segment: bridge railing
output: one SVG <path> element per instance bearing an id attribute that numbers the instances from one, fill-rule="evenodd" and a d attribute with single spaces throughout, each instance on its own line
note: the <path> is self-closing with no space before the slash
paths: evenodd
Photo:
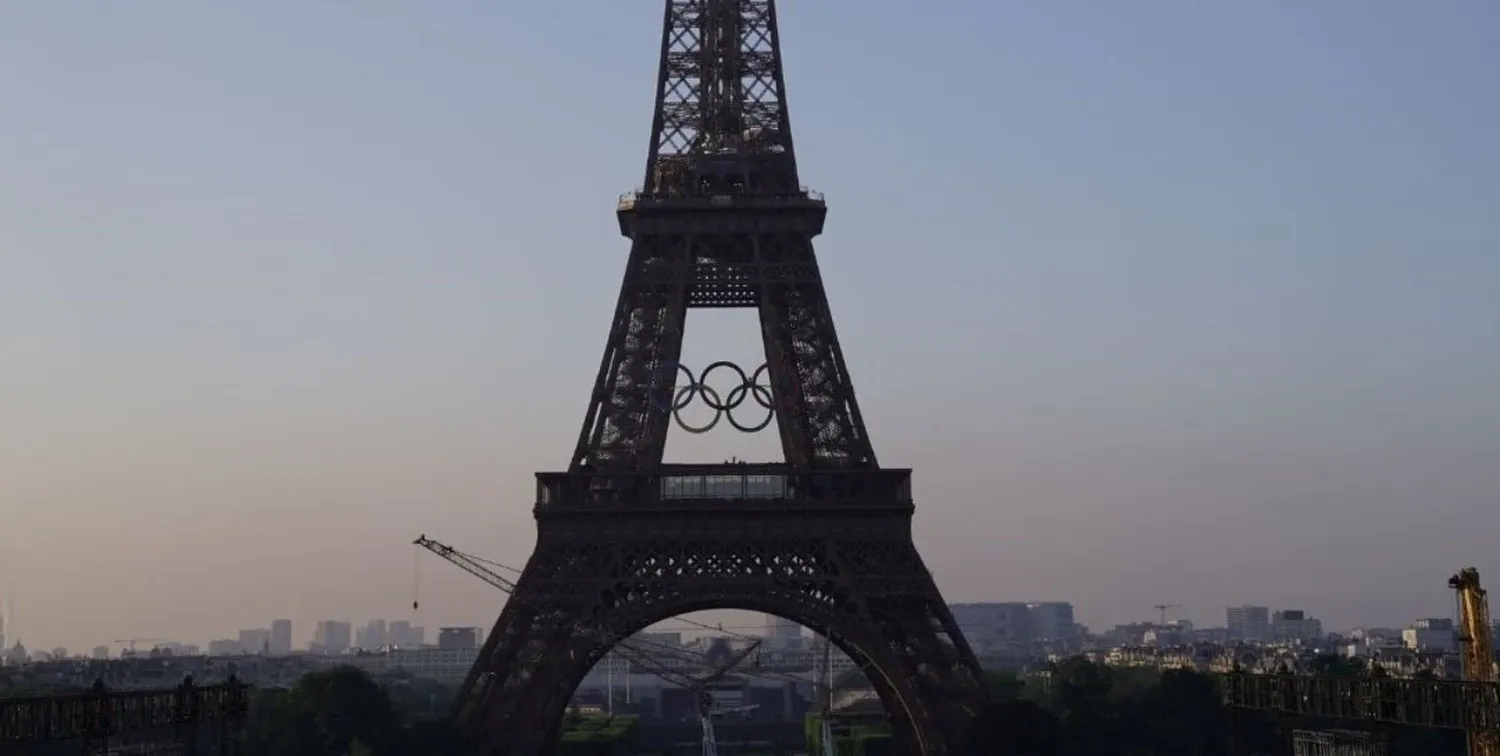
<path id="1" fill-rule="evenodd" d="M 1500 684 L 1449 680 L 1424 680 L 1383 677 L 1320 677 L 1299 675 L 1234 672 L 1220 675 L 1226 706 L 1285 714 L 1472 731 L 1500 731 Z"/>
<path id="2" fill-rule="evenodd" d="M 694 196 L 664 193 L 648 194 L 640 190 L 631 191 L 620 195 L 617 202 L 617 212 L 630 212 L 643 205 L 682 207 L 700 206 L 706 208 L 718 206 L 733 205 L 742 207 L 746 204 L 768 206 L 822 205 L 826 202 L 822 193 L 803 187 L 799 191 L 776 194 L 759 194 L 753 193 Z"/>
<path id="3" fill-rule="evenodd" d="M 249 709 L 250 691 L 248 685 L 233 680 L 219 685 L 195 686 L 188 682 L 170 690 L 110 691 L 97 684 L 94 690 L 81 693 L 36 697 L 0 699 L 0 752 L 9 752 L 8 748 L 24 744 L 90 738 L 104 738 L 219 721 L 229 724 L 243 721 Z"/>

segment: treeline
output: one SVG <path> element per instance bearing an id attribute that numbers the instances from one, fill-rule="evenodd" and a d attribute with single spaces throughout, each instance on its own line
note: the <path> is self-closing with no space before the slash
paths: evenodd
<path id="1" fill-rule="evenodd" d="M 1227 756 L 1231 754 L 1278 756 L 1291 752 L 1292 730 L 1355 729 L 1360 723 L 1299 720 L 1258 712 L 1234 711 L 1224 706 L 1214 677 L 1192 671 L 1113 668 L 1076 658 L 1054 664 L 1044 675 L 1019 676 L 1004 672 L 987 672 L 984 680 L 993 702 L 973 723 L 963 752 L 977 756 Z M 458 756 L 465 753 L 459 733 L 446 719 L 452 688 L 405 676 L 377 682 L 354 668 L 335 668 L 308 674 L 287 690 L 258 690 L 243 737 L 243 756 Z M 1461 756 L 1467 752 L 1462 733 L 1392 727 L 1378 733 L 1388 744 L 1388 756 Z M 1325 674 L 1346 675 L 1357 671 L 1333 656 L 1314 667 Z"/>
<path id="2" fill-rule="evenodd" d="M 1078 658 L 1053 664 L 1046 673 L 1022 678 L 1006 672 L 987 672 L 985 680 L 992 702 L 987 711 L 974 722 L 965 751 L 980 756 L 1216 756 L 1232 754 L 1279 756 L 1290 752 L 1293 730 L 1372 730 L 1366 724 L 1281 717 L 1265 712 L 1233 710 L 1223 704 L 1221 691 L 1212 676 L 1189 670 L 1109 667 Z M 1467 752 L 1462 733 L 1409 728 L 1381 728 L 1375 734 L 1387 743 L 1389 756 L 1461 756 Z M 1364 673 L 1363 669 L 1331 655 L 1313 664 L 1316 673 L 1343 676 Z"/>
<path id="3" fill-rule="evenodd" d="M 445 716 L 453 693 L 451 688 L 408 676 L 384 678 L 381 683 L 354 667 L 334 667 L 302 675 L 289 689 L 260 689 L 255 692 L 242 738 L 241 753 L 245 756 L 441 756 L 465 754 L 462 738 Z"/>

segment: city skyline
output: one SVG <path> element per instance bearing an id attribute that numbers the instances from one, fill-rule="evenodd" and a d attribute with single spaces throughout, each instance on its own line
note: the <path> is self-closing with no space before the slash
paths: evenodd
<path id="1" fill-rule="evenodd" d="M 29 652 L 44 652 L 63 647 L 76 656 L 106 646 L 115 654 L 127 648 L 142 652 L 155 647 L 177 646 L 198 648 L 212 653 L 216 643 L 222 649 L 236 648 L 236 653 L 261 653 L 263 643 L 272 655 L 324 650 L 318 636 L 327 622 L 343 625 L 347 639 L 334 645 L 333 651 L 358 649 L 372 651 L 388 645 L 435 645 L 440 630 L 455 628 L 474 628 L 482 638 L 490 629 L 486 623 L 457 621 L 421 626 L 410 619 L 378 618 L 359 619 L 326 617 L 303 624 L 284 618 L 216 633 L 207 638 L 174 637 L 171 633 L 150 637 L 139 636 L 96 641 L 75 647 L 44 642 L 26 645 Z M 1223 607 L 1215 618 L 1202 622 L 1180 611 L 1181 607 L 1167 606 L 1166 623 L 1161 625 L 1160 616 L 1140 616 L 1098 627 L 1078 622 L 1090 634 L 1104 636 L 1126 625 L 1170 627 L 1182 622 L 1200 630 L 1224 630 L 1236 634 L 1236 612 L 1260 611 L 1260 623 L 1269 629 L 1277 616 L 1287 613 L 1315 621 L 1320 633 L 1347 635 L 1352 631 L 1408 627 L 1434 618 L 1451 622 L 1457 617 L 1455 612 L 1416 616 L 1388 622 L 1366 621 L 1347 626 L 1324 626 L 1316 609 L 1242 603 Z M 685 636 L 714 635 L 711 625 L 731 635 L 761 635 L 768 638 L 785 639 L 789 627 L 799 627 L 802 634 L 818 635 L 818 631 L 783 618 L 745 611 L 707 611 L 683 615 L 646 628 L 645 632 L 676 632 Z M 954 606 L 1001 606 L 1024 605 L 1043 607 L 1060 604 L 1068 607 L 1069 617 L 1077 610 L 1073 602 L 988 600 L 976 602 L 955 602 Z M 367 643 L 363 640 L 374 625 L 379 625 L 382 639 L 387 631 L 401 637 L 389 642 Z M 975 625 L 958 615 L 955 620 L 966 634 L 976 632 Z M 277 625 L 290 622 L 283 642 L 276 639 Z M 12 636 L 6 648 L 25 640 Z M 1162 604 L 1150 608 L 1159 613 L 1163 608 Z"/>
<path id="2" fill-rule="evenodd" d="M 1500 192 L 1500 104 L 1484 64 L 1500 9 L 1478 1 L 1419 7 L 1391 0 L 1229 8 L 1169 0 L 1148 18 L 1126 9 L 960 3 L 966 24 L 898 2 L 866 2 L 856 22 L 826 3 L 782 6 L 795 133 L 804 181 L 827 195 L 831 214 L 818 250 L 854 382 L 882 464 L 915 468 L 916 541 L 950 602 L 1009 596 L 1066 597 L 1091 627 L 1151 616 L 1154 603 L 1180 604 L 1199 622 L 1238 602 L 1307 608 L 1333 627 L 1452 615 L 1445 578 L 1466 563 L 1500 576 L 1489 534 L 1500 528 L 1499 296 Z M 489 625 L 503 600 L 489 587 L 426 559 L 414 592 L 410 540 L 422 532 L 516 567 L 531 552 L 533 471 L 564 468 L 578 430 L 627 248 L 611 216 L 615 195 L 640 183 L 659 14 L 598 0 L 563 16 L 533 7 L 312 6 L 279 0 L 232 8 L 169 0 L 131 11 L 58 3 L 17 4 L 0 27 L 0 162 L 0 588 L 16 602 L 15 639 L 83 649 L 112 638 L 173 633 L 202 639 L 284 616 L 303 629 L 327 615 Z M 684 363 L 759 362 L 756 324 L 743 313 L 699 313 L 686 336 Z M 776 458 L 775 436 L 671 434 L 668 459 Z"/>

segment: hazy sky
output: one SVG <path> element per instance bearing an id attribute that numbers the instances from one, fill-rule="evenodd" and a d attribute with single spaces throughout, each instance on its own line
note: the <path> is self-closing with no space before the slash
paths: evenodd
<path id="1" fill-rule="evenodd" d="M 1500 7 L 1491 0 L 1143 1 L 782 0 L 781 16 L 793 119 L 804 179 L 827 194 L 832 212 L 819 252 L 849 363 L 881 462 L 916 468 L 918 543 L 950 600 L 1071 600 L 1090 626 L 1153 617 L 1153 603 L 1183 604 L 1190 619 L 1221 624 L 1228 603 L 1307 608 L 1335 628 L 1452 612 L 1444 580 L 1465 563 L 1500 581 L 1500 83 Z M 517 566 L 532 548 L 533 471 L 565 467 L 579 428 L 628 249 L 613 220 L 614 197 L 641 181 L 662 15 L 659 0 L 117 2 L 10 0 L 0 5 L 0 591 L 12 596 L 22 641 L 77 648 L 130 636 L 201 640 L 291 616 L 303 641 L 317 619 L 410 618 L 417 533 Z M 431 557 L 422 563 L 420 624 L 489 624 L 501 601 L 493 591 Z M 692 315 L 683 360 L 760 362 L 752 313 Z M 723 432 L 671 442 L 673 460 L 769 457 L 775 438 Z"/>

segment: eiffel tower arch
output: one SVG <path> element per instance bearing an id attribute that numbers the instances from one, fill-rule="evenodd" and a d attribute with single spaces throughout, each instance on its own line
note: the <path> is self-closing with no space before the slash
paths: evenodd
<path id="1" fill-rule="evenodd" d="M 821 196 L 800 185 L 787 105 L 774 0 L 666 0 L 652 137 L 642 189 L 621 198 L 617 212 L 622 234 L 632 241 L 619 299 L 574 455 L 566 471 L 537 473 L 537 543 L 460 694 L 456 712 L 475 740 L 490 753 L 523 756 L 548 752 L 571 694 L 589 671 L 618 641 L 672 616 L 710 609 L 741 609 L 779 615 L 827 635 L 865 670 L 890 713 L 899 753 L 952 754 L 984 700 L 977 663 L 912 541 L 911 470 L 879 467 L 864 425 L 832 319 L 812 242 L 822 231 L 827 208 Z M 770 427 L 735 414 L 760 409 L 774 419 L 785 460 L 780 463 L 664 464 L 666 434 L 680 408 L 696 400 L 742 432 Z M 695 371 L 680 363 L 683 326 L 690 309 L 753 308 L 759 317 L 766 362 L 753 371 L 722 361 Z M 721 393 L 708 386 L 708 374 L 740 377 L 740 384 Z"/>

